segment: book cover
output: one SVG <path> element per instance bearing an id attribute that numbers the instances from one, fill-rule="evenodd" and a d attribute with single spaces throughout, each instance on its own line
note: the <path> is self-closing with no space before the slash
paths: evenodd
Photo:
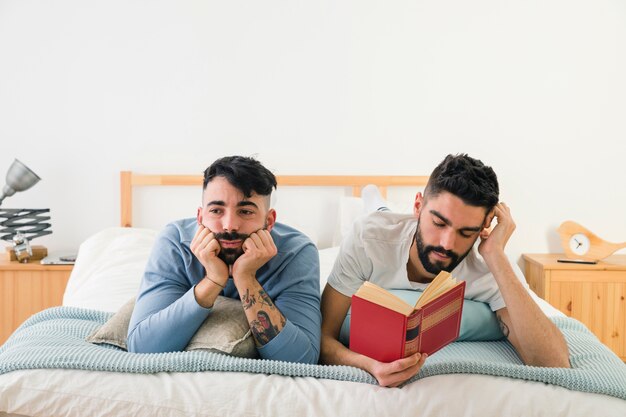
<path id="1" fill-rule="evenodd" d="M 352 297 L 352 308 L 350 328 L 350 349 L 383 362 L 390 362 L 418 352 L 431 355 L 456 339 L 459 335 L 465 289 L 465 281 L 458 282 L 446 272 L 441 272 L 426 289 L 414 307 L 389 292 L 374 284 L 367 282 Z"/>

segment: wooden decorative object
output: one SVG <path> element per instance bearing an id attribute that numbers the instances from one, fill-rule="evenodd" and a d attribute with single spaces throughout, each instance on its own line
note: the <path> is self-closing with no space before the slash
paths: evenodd
<path id="1" fill-rule="evenodd" d="M 48 251 L 46 247 L 41 245 L 31 245 L 32 255 L 29 259 L 31 261 L 36 261 L 40 260 L 44 258 L 48 255 Z M 7 256 L 7 260 L 12 262 L 17 260 L 17 258 L 14 249 L 8 246 L 6 248 Z"/>
<path id="2" fill-rule="evenodd" d="M 579 224 L 572 221 L 566 221 L 561 224 L 557 230 L 561 239 L 561 243 L 567 257 L 571 259 L 577 259 L 591 261 L 598 261 L 609 256 L 619 249 L 626 248 L 626 242 L 618 243 L 610 243 L 600 238 L 590 231 Z"/>

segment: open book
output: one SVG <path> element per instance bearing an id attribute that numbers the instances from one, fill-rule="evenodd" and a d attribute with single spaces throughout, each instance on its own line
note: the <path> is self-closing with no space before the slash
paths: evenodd
<path id="1" fill-rule="evenodd" d="M 459 334 L 465 289 L 465 281 L 458 281 L 447 272 L 441 271 L 426 288 L 415 305 L 411 305 L 381 287 L 366 281 L 352 297 L 352 309 L 350 327 L 350 349 L 383 362 L 390 362 L 410 355 L 416 352 L 432 354 L 457 338 Z"/>

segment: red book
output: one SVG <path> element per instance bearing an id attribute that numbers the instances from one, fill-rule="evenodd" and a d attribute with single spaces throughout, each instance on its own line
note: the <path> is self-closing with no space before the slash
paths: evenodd
<path id="1" fill-rule="evenodd" d="M 462 314 L 465 288 L 465 281 L 457 281 L 446 272 L 442 271 L 427 287 L 416 304 L 412 306 L 383 288 L 366 281 L 352 297 L 350 332 L 350 349 L 382 362 L 390 362 L 410 355 L 416 352 L 432 354 L 458 338 Z"/>

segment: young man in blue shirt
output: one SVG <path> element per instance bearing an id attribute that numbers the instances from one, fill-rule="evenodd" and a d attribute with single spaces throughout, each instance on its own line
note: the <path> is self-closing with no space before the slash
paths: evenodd
<path id="1" fill-rule="evenodd" d="M 315 246 L 303 233 L 276 221 L 276 211 L 270 207 L 271 191 L 276 188 L 276 177 L 258 161 L 248 157 L 232 156 L 219 159 L 204 171 L 202 206 L 197 209 L 197 217 L 170 223 L 157 239 L 145 271 L 129 327 L 128 347 L 131 352 L 166 352 L 183 350 L 197 330 L 208 316 L 218 295 L 240 299 L 261 358 L 317 364 L 320 347 L 320 324 L 319 254 Z"/>

